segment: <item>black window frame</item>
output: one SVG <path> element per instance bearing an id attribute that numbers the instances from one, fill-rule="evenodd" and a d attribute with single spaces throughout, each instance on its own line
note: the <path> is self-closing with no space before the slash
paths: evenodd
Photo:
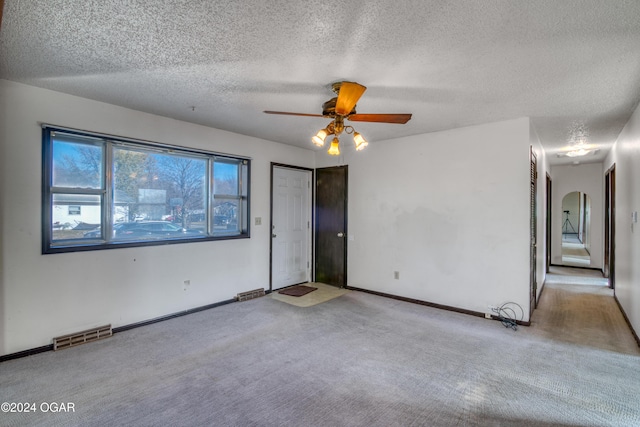
<path id="1" fill-rule="evenodd" d="M 251 159 L 246 157 L 148 141 L 50 125 L 42 123 L 42 254 L 49 254 L 122 248 L 138 247 L 250 238 L 250 207 Z M 161 152 L 199 158 L 207 161 L 204 186 L 206 193 L 203 212 L 207 230 L 201 235 L 153 240 L 116 240 L 113 236 L 113 225 L 112 215 L 115 209 L 113 173 L 114 169 L 113 150 L 124 146 L 133 150 L 137 149 L 146 152 Z M 102 147 L 102 188 L 53 187 L 53 142 L 57 133 L 86 140 L 88 145 L 96 145 Z M 53 218 L 54 195 L 71 194 L 77 197 L 87 196 L 100 198 L 101 226 L 104 230 L 100 238 L 84 239 L 54 240 L 53 231 L 54 227 Z M 234 196 L 239 206 L 237 226 L 235 231 L 215 231 L 214 203 L 216 195 L 214 172 L 216 163 L 230 163 L 238 165 L 238 195 Z"/>

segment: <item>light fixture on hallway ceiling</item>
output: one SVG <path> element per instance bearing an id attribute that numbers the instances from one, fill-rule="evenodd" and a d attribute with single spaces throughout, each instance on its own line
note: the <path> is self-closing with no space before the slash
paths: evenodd
<path id="1" fill-rule="evenodd" d="M 599 153 L 599 149 L 592 149 L 580 148 L 578 149 L 574 149 L 569 151 L 565 151 L 557 153 L 557 157 L 580 157 L 585 156 L 589 154 L 593 154 L 593 155 L 597 154 L 598 151 Z"/>
<path id="2" fill-rule="evenodd" d="M 569 151 L 565 153 L 566 156 L 571 157 L 579 157 L 584 156 L 592 152 L 592 150 L 588 150 L 583 148 L 580 148 L 580 149 Z"/>
<path id="3" fill-rule="evenodd" d="M 580 157 L 585 156 L 589 154 L 595 154 L 600 150 L 598 149 L 581 141 L 581 142 L 569 147 L 569 149 L 558 153 L 557 154 L 558 157 Z"/>
<path id="4" fill-rule="evenodd" d="M 600 150 L 587 143 L 590 138 L 590 134 L 588 126 L 583 120 L 577 120 L 571 123 L 571 127 L 569 130 L 567 142 L 567 147 L 557 154 L 558 157 L 570 157 L 572 158 L 585 156 L 589 154 L 595 154 Z"/>
<path id="5" fill-rule="evenodd" d="M 337 96 L 331 99 L 323 104 L 323 111 L 321 115 L 315 114 L 297 113 L 273 111 L 263 111 L 268 114 L 272 114 L 330 118 L 333 119 L 326 128 L 320 130 L 312 139 L 313 144 L 319 147 L 323 147 L 326 139 L 329 135 L 334 135 L 327 154 L 340 155 L 339 142 L 339 137 L 342 133 L 351 134 L 357 151 L 364 149 L 368 144 L 365 138 L 351 126 L 343 124 L 345 119 L 352 121 L 404 124 L 411 119 L 412 114 L 357 114 L 355 108 L 357 102 L 367 88 L 355 82 L 343 82 L 332 83 L 332 89 Z"/>

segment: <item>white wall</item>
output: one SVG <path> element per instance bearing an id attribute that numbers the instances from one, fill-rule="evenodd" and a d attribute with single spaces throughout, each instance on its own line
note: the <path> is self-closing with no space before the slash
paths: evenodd
<path id="1" fill-rule="evenodd" d="M 551 166 L 552 190 L 552 264 L 562 265 L 562 226 L 564 219 L 562 200 L 568 194 L 575 191 L 585 193 L 591 198 L 591 217 L 590 240 L 591 268 L 603 269 L 604 209 L 603 166 L 601 163 L 586 164 L 563 166 Z M 578 223 L 571 218 L 572 223 L 577 232 Z M 575 214 L 572 209 L 571 215 Z"/>
<path id="2" fill-rule="evenodd" d="M 53 337 L 109 323 L 117 327 L 233 298 L 239 292 L 262 287 L 268 288 L 269 270 L 270 161 L 306 167 L 314 167 L 314 152 L 126 109 L 51 91 L 0 80 L 0 356 L 49 344 Z M 251 220 L 251 238 L 247 239 L 47 255 L 41 255 L 41 122 L 141 139 L 252 157 Z M 191 280 L 190 290 L 183 291 L 183 280 Z M 254 217 L 262 217 L 262 226 L 254 226 Z"/>
<path id="3" fill-rule="evenodd" d="M 636 333 L 640 335 L 640 222 L 632 224 L 631 213 L 640 211 L 640 107 L 638 107 L 619 136 L 617 142 L 605 161 L 603 170 L 607 171 L 612 165 L 616 165 L 616 231 L 615 240 L 616 244 L 615 253 L 615 294 L 629 319 Z"/>
<path id="4" fill-rule="evenodd" d="M 378 142 L 373 140 L 363 152 L 355 152 L 347 146 L 343 148 L 344 155 L 334 159 L 321 150 L 317 154 L 317 167 L 344 164 L 349 166 L 348 233 L 348 284 L 352 286 L 479 312 L 488 312 L 487 306 L 514 300 L 525 309 L 525 321 L 529 316 L 529 161 L 530 139 L 529 119 L 514 120 Z M 394 280 L 394 271 L 400 271 L 400 280 Z"/>

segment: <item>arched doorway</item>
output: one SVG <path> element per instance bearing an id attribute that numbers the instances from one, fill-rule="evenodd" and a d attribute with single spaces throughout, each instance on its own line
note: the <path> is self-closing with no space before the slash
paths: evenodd
<path id="1" fill-rule="evenodd" d="M 562 264 L 567 266 L 586 267 L 591 267 L 591 198 L 585 193 L 575 191 L 565 195 L 562 201 L 563 222 L 562 223 Z"/>

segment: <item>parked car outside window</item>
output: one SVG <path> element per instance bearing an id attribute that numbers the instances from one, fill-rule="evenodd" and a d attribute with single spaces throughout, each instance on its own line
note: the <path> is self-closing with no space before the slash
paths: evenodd
<path id="1" fill-rule="evenodd" d="M 179 238 L 184 237 L 193 237 L 204 234 L 201 230 L 193 229 L 185 229 L 168 221 L 137 221 L 133 222 L 118 223 L 113 226 L 114 234 L 114 239 L 155 239 L 171 237 Z M 84 238 L 101 238 L 101 229 L 99 227 L 84 234 Z"/>

